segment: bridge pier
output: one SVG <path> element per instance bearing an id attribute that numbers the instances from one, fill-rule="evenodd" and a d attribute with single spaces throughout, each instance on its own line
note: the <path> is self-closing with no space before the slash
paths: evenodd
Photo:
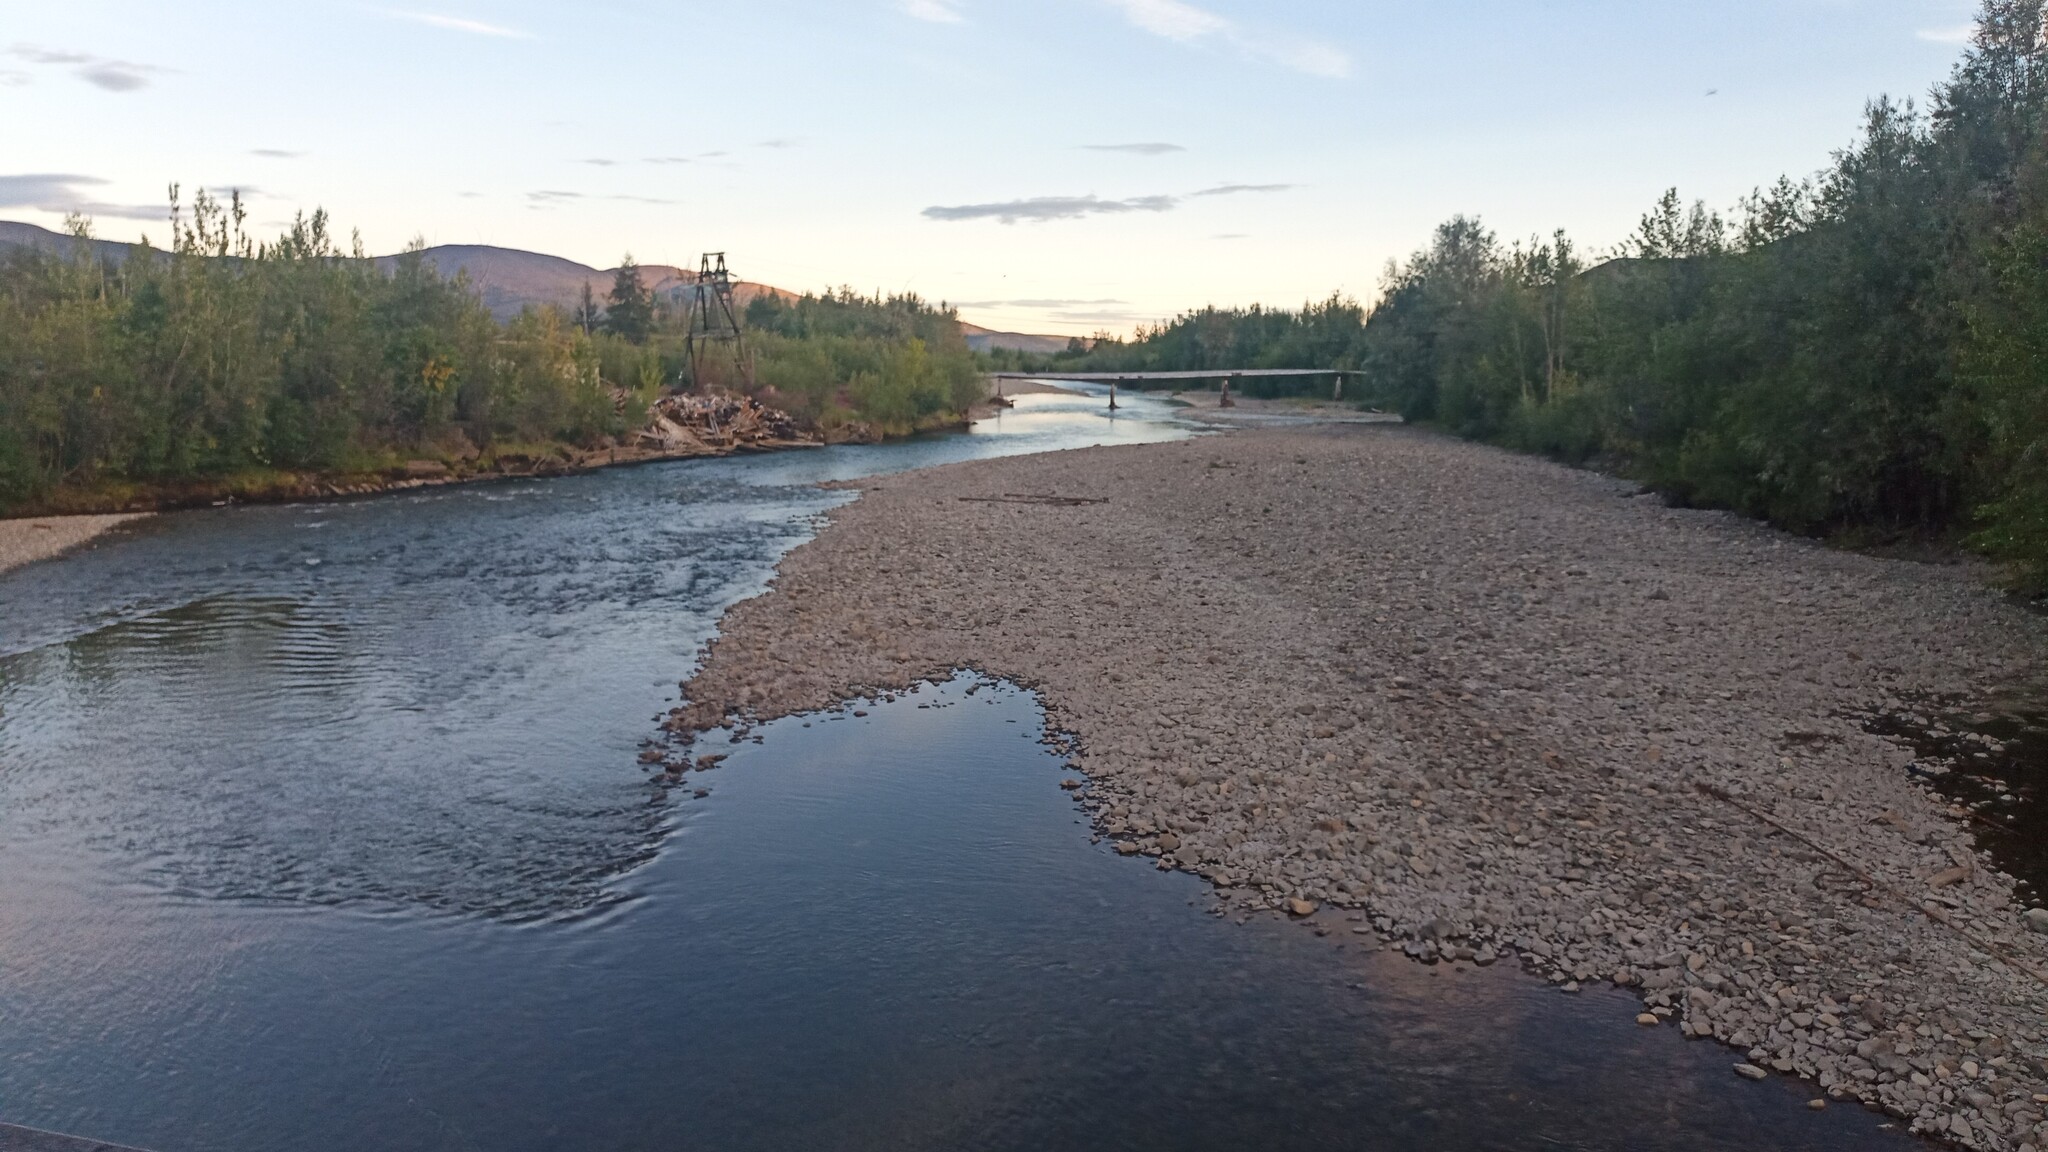
<path id="1" fill-rule="evenodd" d="M 1233 373 L 1224 379 L 1219 404 L 1219 408 L 1230 408 L 1235 407 L 1235 402 L 1232 396 L 1232 388 L 1234 384 L 1241 386 L 1241 375 Z"/>

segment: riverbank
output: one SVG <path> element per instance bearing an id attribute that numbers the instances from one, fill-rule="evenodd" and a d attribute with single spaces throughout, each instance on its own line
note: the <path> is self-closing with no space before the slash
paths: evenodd
<path id="1" fill-rule="evenodd" d="M 123 524 L 143 518 L 136 514 L 67 516 L 0 520 L 0 574 L 37 561 L 56 557 L 70 550 L 87 545 L 94 539 Z"/>
<path id="2" fill-rule="evenodd" d="M 1729 1044 L 1745 1075 L 1799 1074 L 1975 1148 L 2045 1147 L 2040 1094 L 2048 1097 L 2048 936 L 2030 930 L 2009 880 L 1973 851 L 1964 821 L 1902 770 L 1911 754 L 1864 732 L 1847 711 L 1933 694 L 1982 700 L 2038 674 L 2048 622 L 2014 608 L 1967 567 L 1919 565 L 1832 551 L 1725 514 L 1671 510 L 1624 483 L 1409 428 L 1282 427 L 1173 444 L 986 461 L 879 479 L 782 563 L 775 591 L 734 608 L 671 724 L 680 734 L 816 709 L 970 666 L 1036 688 L 1089 780 L 1083 800 L 1119 850 L 1205 875 L 1235 908 L 1282 908 L 1320 920 L 1325 906 L 1356 910 L 1418 958 L 1480 964 L 1516 957 L 1565 990 L 1612 980 L 1642 995 L 1647 1019 Z"/>

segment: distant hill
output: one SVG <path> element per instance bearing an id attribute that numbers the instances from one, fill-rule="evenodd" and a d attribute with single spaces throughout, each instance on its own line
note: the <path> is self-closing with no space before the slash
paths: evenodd
<path id="1" fill-rule="evenodd" d="M 26 223 L 0 221 L 0 250 L 12 247 L 30 247 L 54 252 L 67 251 L 77 242 L 70 236 Z M 131 245 L 124 243 L 95 239 L 92 243 L 96 257 L 116 263 L 124 259 Z"/>
<path id="2" fill-rule="evenodd" d="M 970 347 L 977 351 L 986 351 L 992 348 L 1008 349 L 1030 353 L 1051 354 L 1067 350 L 1070 337 L 994 331 L 962 321 L 960 325 Z"/>
<path id="3" fill-rule="evenodd" d="M 445 245 L 425 249 L 420 255 L 447 278 L 466 270 L 487 308 L 500 320 L 510 319 L 526 307 L 552 304 L 570 312 L 579 304 L 586 283 L 601 306 L 612 286 L 617 269 L 600 270 L 559 257 L 519 250 L 479 245 Z M 682 290 L 696 283 L 697 272 L 665 265 L 640 265 L 641 281 L 658 298 L 675 299 Z M 756 282 L 735 281 L 734 300 L 742 309 L 757 296 L 772 295 L 795 300 L 795 293 Z M 376 257 L 378 264 L 388 266 L 396 257 Z"/>
<path id="4" fill-rule="evenodd" d="M 466 270 L 486 307 L 501 321 L 514 317 L 525 307 L 551 305 L 574 311 L 586 283 L 601 306 L 610 290 L 616 270 L 599 270 L 561 257 L 484 245 L 443 245 L 425 249 L 420 255 L 446 278 Z M 1067 337 L 998 332 L 961 322 L 962 331 L 973 349 L 1004 348 L 1043 353 L 1063 351 L 1067 346 Z M 68 251 L 75 242 L 71 237 L 32 224 L 0 221 L 0 251 L 10 247 L 31 247 L 49 251 Z M 664 265 L 641 265 L 642 282 L 658 298 L 674 299 L 697 280 L 696 271 Z M 735 300 L 742 309 L 757 296 L 772 294 L 793 301 L 797 293 L 750 281 L 735 282 Z M 130 244 L 104 240 L 92 240 L 95 255 L 114 264 L 126 258 Z M 389 268 L 397 256 L 373 257 L 378 266 Z"/>

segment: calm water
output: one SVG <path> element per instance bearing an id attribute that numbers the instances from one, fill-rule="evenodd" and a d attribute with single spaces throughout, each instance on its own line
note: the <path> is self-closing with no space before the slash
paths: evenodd
<path id="1" fill-rule="evenodd" d="M 1165 409 L 1137 397 L 1113 424 L 1092 400 L 1028 398 L 996 428 L 911 444 L 681 464 L 342 504 L 214 511 L 165 517 L 95 551 L 0 578 L 0 1118 L 161 1149 L 1198 1148 L 1858 1148 L 1910 1145 L 1858 1110 L 1807 1113 L 1795 1088 L 1735 1081 L 1729 1056 L 1500 970 L 1458 973 L 1341 953 L 1302 930 L 1212 919 L 1201 886 L 1090 845 L 1027 695 L 963 680 L 850 715 L 779 722 L 709 775 L 704 799 L 652 791 L 634 757 L 724 606 L 761 588 L 775 560 L 841 498 L 812 483 L 989 454 L 1184 435 Z"/>

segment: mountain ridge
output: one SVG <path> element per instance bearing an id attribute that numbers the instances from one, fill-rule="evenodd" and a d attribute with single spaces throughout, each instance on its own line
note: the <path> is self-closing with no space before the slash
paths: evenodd
<path id="1" fill-rule="evenodd" d="M 486 308 L 501 322 L 517 316 L 524 308 L 551 305 L 573 314 L 587 285 L 600 307 L 611 289 L 617 269 L 597 269 L 563 257 L 500 246 L 451 244 L 424 248 L 418 255 L 445 278 L 465 271 Z M 1067 338 L 995 331 L 961 321 L 961 330 L 973 349 L 1007 348 L 1030 352 L 1056 352 L 1067 348 Z M 24 222 L 0 221 L 0 248 L 28 247 L 55 252 L 68 250 L 76 238 Z M 656 297 L 674 300 L 699 279 L 697 271 L 668 265 L 639 265 L 643 285 Z M 801 294 L 758 282 L 741 280 L 734 283 L 735 302 L 741 308 L 762 295 L 795 301 Z M 92 238 L 93 254 L 115 264 L 125 259 L 133 244 Z M 402 253 L 370 258 L 381 268 L 390 269 Z"/>

